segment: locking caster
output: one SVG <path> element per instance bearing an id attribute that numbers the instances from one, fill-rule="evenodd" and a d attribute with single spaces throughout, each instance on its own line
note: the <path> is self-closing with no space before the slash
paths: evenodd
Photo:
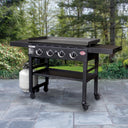
<path id="1" fill-rule="evenodd" d="M 44 92 L 48 92 L 48 87 L 45 87 L 44 85 L 44 90 L 43 88 Z"/>
<path id="2" fill-rule="evenodd" d="M 100 94 L 94 94 L 95 99 L 98 100 L 100 99 Z"/>
<path id="3" fill-rule="evenodd" d="M 31 93 L 30 96 L 31 99 L 34 99 L 35 97 L 35 93 Z"/>
<path id="4" fill-rule="evenodd" d="M 88 111 L 89 105 L 85 103 L 82 103 L 82 106 L 85 112 L 87 109 Z"/>

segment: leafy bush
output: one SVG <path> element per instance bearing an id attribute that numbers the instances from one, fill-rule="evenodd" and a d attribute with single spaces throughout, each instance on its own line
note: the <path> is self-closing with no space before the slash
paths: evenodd
<path id="1" fill-rule="evenodd" d="M 52 66 L 58 66 L 62 64 L 62 61 L 60 60 L 53 59 L 49 59 L 49 65 Z"/>
<path id="2" fill-rule="evenodd" d="M 121 51 L 116 54 L 115 53 L 114 60 L 114 61 L 119 62 L 119 61 L 122 62 L 127 59 L 128 59 L 128 45 L 127 44 L 123 46 L 122 47 L 122 51 Z M 128 41 L 124 41 L 127 42 L 128 42 Z"/>
<path id="3" fill-rule="evenodd" d="M 99 72 L 99 78 L 104 78 L 107 79 L 105 78 L 110 79 L 123 79 L 128 78 L 128 69 L 127 69 L 123 66 L 122 62 L 117 62 L 119 63 L 114 63 L 106 64 L 102 66 L 102 72 Z"/>
<path id="4" fill-rule="evenodd" d="M 126 67 L 128 67 L 128 59 L 127 59 L 123 61 L 123 65 Z"/>
<path id="5" fill-rule="evenodd" d="M 21 69 L 23 64 L 26 60 L 26 58 L 21 49 L 13 47 L 8 46 L 10 45 L 4 44 L 0 44 L 0 78 L 13 78 L 13 76 L 16 77 L 18 73 L 19 70 Z"/>

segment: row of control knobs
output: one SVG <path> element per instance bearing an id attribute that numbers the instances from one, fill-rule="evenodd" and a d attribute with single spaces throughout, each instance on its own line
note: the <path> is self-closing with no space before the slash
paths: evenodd
<path id="1" fill-rule="evenodd" d="M 63 58 L 65 56 L 65 52 L 62 50 L 58 52 L 56 50 L 54 53 L 54 51 L 50 49 L 51 50 L 46 51 L 46 53 L 48 57 L 52 57 L 56 52 L 59 58 Z M 75 59 L 77 57 L 77 53 L 74 51 L 70 53 L 69 54 L 69 55 L 71 59 Z M 37 49 L 36 51 L 36 55 L 41 56 L 43 54 L 43 50 L 41 49 Z"/>

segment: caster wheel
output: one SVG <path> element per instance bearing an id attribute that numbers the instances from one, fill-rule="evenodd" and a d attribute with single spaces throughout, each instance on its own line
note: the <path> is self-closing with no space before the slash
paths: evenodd
<path id="1" fill-rule="evenodd" d="M 31 93 L 30 96 L 31 99 L 34 99 L 35 98 L 35 94 L 33 93 Z"/>
<path id="2" fill-rule="evenodd" d="M 88 111 L 89 105 L 85 104 L 82 104 L 82 106 L 85 112 L 87 109 Z"/>
<path id="3" fill-rule="evenodd" d="M 41 90 L 38 88 L 34 91 L 39 92 Z"/>
<path id="4" fill-rule="evenodd" d="M 94 94 L 95 99 L 98 100 L 100 99 L 100 95 L 98 94 Z"/>
<path id="5" fill-rule="evenodd" d="M 44 92 L 48 92 L 48 88 L 46 87 L 44 87 Z"/>

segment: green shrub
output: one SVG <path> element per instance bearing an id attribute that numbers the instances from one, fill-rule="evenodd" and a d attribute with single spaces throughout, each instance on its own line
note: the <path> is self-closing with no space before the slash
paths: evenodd
<path id="1" fill-rule="evenodd" d="M 49 59 L 49 65 L 52 66 L 58 66 L 62 64 L 62 60 L 53 59 Z"/>
<path id="2" fill-rule="evenodd" d="M 123 65 L 126 67 L 128 67 L 128 59 L 127 59 L 123 61 Z"/>
<path id="3" fill-rule="evenodd" d="M 102 72 L 99 72 L 99 78 L 110 79 L 123 79 L 128 78 L 128 69 L 127 69 L 123 66 L 122 62 L 117 62 L 119 63 L 114 63 L 106 64 L 102 66 Z"/>
<path id="4" fill-rule="evenodd" d="M 26 60 L 26 58 L 21 49 L 14 47 L 10 47 L 9 45 L 5 44 L 0 44 L 0 78 L 12 78 L 13 76 L 15 77 L 18 72 L 22 67 L 23 64 Z"/>

